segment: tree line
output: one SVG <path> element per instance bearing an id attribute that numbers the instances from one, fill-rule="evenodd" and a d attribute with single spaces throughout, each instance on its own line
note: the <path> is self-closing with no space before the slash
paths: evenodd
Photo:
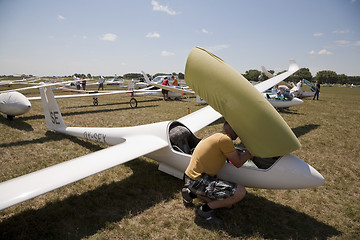
<path id="1" fill-rule="evenodd" d="M 351 84 L 360 85 L 360 76 L 348 76 L 344 74 L 337 74 L 336 72 L 328 70 L 318 71 L 314 78 L 308 68 L 301 68 L 287 79 L 287 81 L 295 82 L 295 83 L 303 79 L 313 82 L 318 81 L 321 83 L 336 84 Z M 258 70 L 247 70 L 243 76 L 250 81 L 263 81 L 269 78 L 262 72 Z M 270 73 L 274 74 L 274 70 L 269 70 Z M 286 70 L 278 73 L 277 75 L 282 73 L 286 71 Z"/>
<path id="2" fill-rule="evenodd" d="M 295 82 L 295 83 L 303 79 L 313 82 L 317 81 L 317 79 L 320 83 L 337 84 L 349 84 L 360 85 L 360 76 L 348 76 L 344 74 L 337 74 L 336 72 L 328 70 L 318 71 L 314 78 L 308 68 L 301 68 L 287 79 L 287 81 Z M 264 73 L 258 70 L 253 69 L 246 71 L 243 75 L 247 80 L 256 82 L 261 81 L 267 80 L 268 78 Z M 136 79 L 143 80 L 143 77 L 141 73 L 127 73 L 122 76 L 118 76 L 118 78 L 131 79 Z M 185 75 L 181 72 L 177 73 L 173 72 L 174 73 L 157 73 L 154 75 L 147 75 L 151 78 L 155 78 L 156 76 L 167 75 L 176 75 L 180 79 L 184 79 Z M 70 78 L 74 75 L 83 78 L 98 78 L 101 76 L 92 76 L 90 73 L 86 74 L 82 74 L 76 73 L 70 76 L 62 76 Z M 26 75 L 24 74 L 20 77 L 35 77 L 32 75 Z M 274 70 L 269 70 L 270 74 L 274 74 Z M 276 75 L 280 74 L 286 71 L 286 70 L 283 71 L 276 74 Z M 0 76 L 1 77 L 14 77 L 15 76 Z M 103 76 L 106 77 L 113 77 L 111 76 Z"/>

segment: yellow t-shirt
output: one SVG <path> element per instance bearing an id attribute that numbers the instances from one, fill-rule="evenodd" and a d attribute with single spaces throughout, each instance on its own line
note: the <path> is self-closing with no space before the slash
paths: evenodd
<path id="1" fill-rule="evenodd" d="M 190 163 L 185 172 L 185 174 L 194 180 L 200 178 L 201 174 L 205 173 L 212 176 L 216 175 L 218 171 L 222 168 L 225 163 L 226 159 L 225 155 L 236 151 L 236 150 L 231 139 L 228 135 L 221 133 L 216 133 L 211 136 L 200 141 L 192 155 Z"/>

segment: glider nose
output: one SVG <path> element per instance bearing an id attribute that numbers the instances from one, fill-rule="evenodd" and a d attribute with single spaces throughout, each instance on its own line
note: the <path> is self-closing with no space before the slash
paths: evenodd
<path id="1" fill-rule="evenodd" d="M 287 181 L 284 183 L 290 187 L 288 188 L 310 188 L 319 186 L 323 185 L 325 180 L 323 176 L 314 168 L 302 160 L 292 154 L 288 154 L 282 157 L 281 161 L 278 162 L 279 166 L 278 167 L 282 170 L 278 173 L 282 175 L 284 181 Z"/>
<path id="2" fill-rule="evenodd" d="M 294 99 L 293 97 L 293 101 L 295 105 L 293 106 L 298 105 L 303 103 L 303 100 L 300 99 L 295 97 Z"/>
<path id="3" fill-rule="evenodd" d="M 26 99 L 27 100 L 22 100 L 22 101 L 18 103 L 19 112 L 24 113 L 28 112 L 28 110 L 29 112 L 31 108 L 31 104 L 30 101 Z"/>
<path id="4" fill-rule="evenodd" d="M 315 169 L 311 166 L 309 164 L 310 170 L 310 174 L 311 178 L 310 176 L 312 183 L 313 181 L 313 186 L 315 187 L 323 185 L 325 181 L 324 177 Z"/>

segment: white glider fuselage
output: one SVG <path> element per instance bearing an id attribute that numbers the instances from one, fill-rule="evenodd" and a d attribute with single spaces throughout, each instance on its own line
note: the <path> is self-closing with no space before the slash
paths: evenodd
<path id="1" fill-rule="evenodd" d="M 322 175 L 311 166 L 292 154 L 288 154 L 275 158 L 271 161 L 273 161 L 266 169 L 258 167 L 250 160 L 241 167 L 237 169 L 232 163 L 226 163 L 222 170 L 217 175 L 224 179 L 238 183 L 246 187 L 254 188 L 277 189 L 294 189 L 309 188 L 319 186 L 324 183 L 324 179 Z M 70 127 L 56 130 L 66 134 L 110 145 L 114 145 L 123 143 L 132 136 L 156 136 L 162 142 L 166 143 L 165 147 L 145 155 L 150 158 L 159 162 L 159 170 L 181 179 L 191 159 L 191 155 L 177 150 L 171 141 L 170 129 L 176 126 L 186 126 L 179 122 L 175 121 L 167 121 L 157 123 L 131 127 L 117 128 L 92 128 Z M 127 151 L 138 151 L 135 149 L 130 149 Z M 196 146 L 190 146 L 191 149 Z M 75 168 L 74 171 L 79 171 Z"/>
<path id="2" fill-rule="evenodd" d="M 29 100 L 22 94 L 18 92 L 14 91 L 12 92 L 0 93 L 0 112 L 7 115 L 8 116 L 14 116 L 21 115 L 31 110 L 31 104 Z"/>
<path id="3" fill-rule="evenodd" d="M 274 108 L 287 108 L 295 106 L 303 103 L 304 102 L 300 99 L 296 97 L 294 97 L 291 99 L 278 99 L 274 96 L 269 97 L 268 98 L 269 94 L 263 93 L 264 96 L 270 103 Z"/>

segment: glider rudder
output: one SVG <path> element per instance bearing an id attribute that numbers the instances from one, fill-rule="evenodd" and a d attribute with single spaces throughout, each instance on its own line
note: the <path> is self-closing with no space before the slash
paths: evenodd
<path id="1" fill-rule="evenodd" d="M 50 87 L 39 88 L 41 97 L 45 118 L 46 124 L 49 129 L 57 131 L 58 130 L 66 127 L 64 122 L 59 108 L 54 96 L 53 92 Z"/>

